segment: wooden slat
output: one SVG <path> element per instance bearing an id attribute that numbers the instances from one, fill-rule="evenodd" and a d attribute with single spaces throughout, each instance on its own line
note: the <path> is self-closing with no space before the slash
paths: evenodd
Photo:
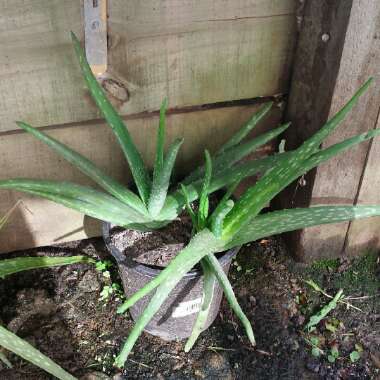
<path id="1" fill-rule="evenodd" d="M 295 65 L 287 114 L 288 118 L 293 121 L 296 133 L 288 133 L 289 144 L 295 146 L 318 130 L 328 118 L 335 114 L 369 76 L 375 76 L 375 82 L 365 96 L 361 97 L 358 104 L 339 128 L 338 132 L 329 137 L 323 146 L 328 146 L 347 138 L 374 128 L 380 103 L 380 41 L 378 37 L 380 30 L 380 3 L 376 0 L 357 0 L 341 2 L 332 2 L 328 0 L 311 0 L 306 3 L 304 20 L 295 60 Z M 350 151 L 331 160 L 306 177 L 307 187 L 294 186 L 282 197 L 283 205 L 294 207 L 321 204 L 353 204 L 355 200 L 366 159 L 369 143 L 363 143 Z M 338 256 L 342 254 L 347 231 L 348 223 L 310 228 L 292 235 L 291 240 L 294 244 L 294 251 L 301 260 L 311 261 L 319 258 Z"/>
<path id="2" fill-rule="evenodd" d="M 0 191 L 0 215 L 4 214 L 18 198 L 22 198 L 28 209 L 20 208 L 12 217 L 9 223 L 0 233 L 0 252 L 50 244 L 56 242 L 79 239 L 99 233 L 98 224 L 85 220 L 86 231 L 82 230 L 84 215 L 48 201 L 15 192 Z M 181 149 L 176 172 L 184 174 L 202 160 L 204 147 L 213 151 L 246 122 L 257 108 L 256 105 L 171 114 L 168 118 L 168 144 L 180 135 L 186 139 Z M 74 167 L 50 151 L 48 147 L 24 132 L 11 132 L 0 137 L 0 160 L 2 167 L 0 174 L 1 179 L 16 177 L 28 177 L 44 179 L 63 180 L 92 185 L 92 181 L 85 177 Z M 104 123 L 88 123 L 84 125 L 77 125 L 55 128 L 47 128 L 49 135 L 69 145 L 83 154 L 112 176 L 124 182 L 130 181 L 129 171 L 110 129 Z M 141 150 L 145 160 L 149 163 L 153 162 L 156 128 L 159 119 L 155 116 L 128 120 L 128 125 L 134 140 Z M 253 132 L 257 134 L 278 124 L 281 116 L 281 109 L 275 108 L 270 116 Z"/>
<path id="3" fill-rule="evenodd" d="M 369 249 L 380 249 L 380 218 L 370 218 L 351 222 L 348 229 L 346 241 L 345 253 L 352 256 L 353 255 L 362 254 Z M 357 198 L 357 204 L 380 204 L 380 175 L 379 171 L 380 149 L 380 139 L 378 138 L 373 141 L 370 148 L 359 191 Z M 377 122 L 377 128 L 380 128 L 380 116 Z"/>
<path id="4" fill-rule="evenodd" d="M 119 110 L 125 115 L 158 109 L 163 97 L 168 96 L 171 108 L 270 95 L 286 91 L 295 37 L 295 0 L 203 0 L 198 2 L 178 0 L 130 0 L 109 0 L 109 72 L 105 85 Z M 69 36 L 71 29 L 83 40 L 83 26 L 81 2 L 77 0 L 13 0 L 0 2 L 0 131 L 15 130 L 14 120 L 22 119 L 36 126 L 54 125 L 98 118 L 99 114 L 85 90 L 73 52 Z"/>

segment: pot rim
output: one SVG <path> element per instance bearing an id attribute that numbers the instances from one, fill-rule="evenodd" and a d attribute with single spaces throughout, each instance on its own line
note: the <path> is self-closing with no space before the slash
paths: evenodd
<path id="1" fill-rule="evenodd" d="M 103 221 L 102 225 L 102 229 L 103 239 L 107 248 L 111 254 L 115 259 L 118 265 L 126 265 L 135 270 L 141 274 L 151 277 L 155 277 L 166 268 L 160 269 L 156 268 L 140 263 L 133 262 L 133 266 L 130 257 L 124 255 L 111 241 L 110 235 L 111 223 L 109 222 Z M 240 249 L 240 246 L 228 250 L 223 253 L 218 259 L 218 260 L 222 266 L 227 262 L 231 260 L 237 254 Z M 188 279 L 191 278 L 202 277 L 202 272 L 197 269 L 193 269 L 187 273 L 183 276 Z"/>

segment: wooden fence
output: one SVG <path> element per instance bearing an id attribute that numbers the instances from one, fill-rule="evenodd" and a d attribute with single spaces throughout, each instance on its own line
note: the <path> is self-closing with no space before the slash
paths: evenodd
<path id="1" fill-rule="evenodd" d="M 108 68 L 105 88 L 111 100 L 125 119 L 133 137 L 148 163 L 152 162 L 158 109 L 163 97 L 169 97 L 168 141 L 180 136 L 185 137 L 177 169 L 184 172 L 198 162 L 205 147 L 213 150 L 245 122 L 265 97 L 290 95 L 286 110 L 277 106 L 258 130 L 270 129 L 284 118 L 294 122 L 287 135 L 287 148 L 295 147 L 319 128 L 370 75 L 375 77 L 375 84 L 338 132 L 327 141 L 328 145 L 347 137 L 379 126 L 380 92 L 380 2 L 376 0 L 204 0 L 197 2 L 186 0 L 109 0 L 108 5 Z M 29 177 L 72 181 L 89 185 L 89 180 L 39 142 L 16 128 L 14 121 L 20 119 L 40 128 L 82 153 L 110 174 L 124 182 L 130 181 L 129 172 L 115 141 L 85 89 L 70 41 L 69 30 L 73 31 L 84 41 L 83 2 L 76 0 L 15 0 L 0 2 L 0 178 Z M 378 162 L 380 157 L 380 139 L 352 150 L 309 174 L 304 187 L 293 185 L 276 202 L 285 207 L 306 206 L 321 203 L 380 203 Z M 99 234 L 99 223 L 51 202 L 13 192 L 2 191 L 0 197 L 0 216 L 18 199 L 22 197 L 27 208 L 20 208 L 1 235 L 0 252 L 78 239 Z M 295 254 L 303 260 L 357 253 L 380 244 L 380 218 L 315 228 L 288 235 Z"/>
<path id="2" fill-rule="evenodd" d="M 113 0 L 108 2 L 108 27 L 109 31 L 108 76 L 111 86 L 110 98 L 126 120 L 133 136 L 147 161 L 151 162 L 157 122 L 156 112 L 165 95 L 169 100 L 168 141 L 182 135 L 186 139 L 179 160 L 179 168 L 183 170 L 194 165 L 205 147 L 213 150 L 246 121 L 256 108 L 260 98 L 286 93 L 289 84 L 291 65 L 296 39 L 295 0 L 203 0 L 198 2 L 179 0 Z M 72 48 L 69 32 L 73 30 L 83 40 L 83 3 L 77 0 L 14 0 L 0 3 L 0 178 L 29 177 L 72 181 L 84 184 L 90 183 L 81 173 L 56 155 L 41 143 L 17 129 L 14 121 L 20 119 L 45 130 L 54 137 L 76 149 L 115 177 L 127 182 L 130 177 L 122 156 L 112 135 L 100 117 L 85 88 Z M 93 235 L 99 232 L 98 225 L 86 220 L 83 230 L 83 215 L 48 201 L 13 192 L 2 191 L 0 197 L 0 214 L 4 213 L 17 199 L 22 198 L 30 211 L 21 207 L 1 234 L 0 251 L 7 251 L 71 240 Z M 261 130 L 275 126 L 281 120 L 281 109 L 277 108 L 266 123 L 261 126 Z M 242 99 L 249 100 L 242 105 L 226 106 L 225 102 Z"/>

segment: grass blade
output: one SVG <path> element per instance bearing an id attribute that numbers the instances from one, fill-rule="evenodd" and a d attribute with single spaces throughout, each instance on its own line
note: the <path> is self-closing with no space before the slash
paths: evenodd
<path id="1" fill-rule="evenodd" d="M 202 267 L 203 273 L 203 293 L 201 309 L 198 313 L 195 323 L 193 327 L 191 335 L 188 339 L 185 346 L 184 351 L 189 352 L 198 338 L 201 333 L 204 329 L 207 321 L 210 309 L 216 282 L 216 278 L 212 271 L 209 267 L 207 263 L 203 258 L 200 262 Z"/>
<path id="2" fill-rule="evenodd" d="M 314 327 L 323 319 L 334 309 L 337 307 L 337 303 L 343 298 L 343 291 L 344 290 L 340 289 L 331 301 L 326 305 L 317 313 L 311 316 L 309 321 L 305 327 L 306 331 L 311 332 Z"/>
<path id="3" fill-rule="evenodd" d="M 224 144 L 218 152 L 218 154 L 223 152 L 230 148 L 235 146 L 239 144 L 248 134 L 258 123 L 260 121 L 265 117 L 272 107 L 275 102 L 271 102 L 265 103 L 252 117 L 246 124 L 246 125 L 237 132 L 229 141 Z"/>
<path id="4" fill-rule="evenodd" d="M 63 369 L 57 364 L 39 351 L 27 342 L 11 332 L 6 329 L 2 326 L 0 326 L 0 345 L 6 349 L 13 352 L 26 360 L 30 362 L 54 376 L 62 380 L 78 380 L 73 376 L 71 375 Z"/>
<path id="5" fill-rule="evenodd" d="M 146 213 L 146 209 L 139 197 L 118 182 L 107 175 L 93 164 L 92 162 L 72 149 L 47 135 L 41 131 L 23 122 L 17 122 L 17 125 L 47 145 L 76 167 L 115 197 L 126 204 L 142 213 Z"/>
<path id="6" fill-rule="evenodd" d="M 149 213 L 152 217 L 156 217 L 160 212 L 164 205 L 170 183 L 170 179 L 178 152 L 183 142 L 183 139 L 177 139 L 169 148 L 165 161 L 159 175 L 154 177 L 148 208 Z"/>
<path id="7" fill-rule="evenodd" d="M 134 143 L 123 121 L 105 95 L 104 92 L 93 74 L 78 40 L 74 33 L 71 32 L 74 47 L 83 75 L 89 90 L 94 100 L 113 131 L 118 141 L 129 164 L 131 172 L 138 190 L 141 198 L 146 206 L 148 201 L 150 192 L 150 179 L 141 156 Z"/>
<path id="8" fill-rule="evenodd" d="M 19 200 L 12 206 L 0 220 L 0 229 L 5 225 L 9 218 L 19 205 L 21 201 Z"/>
<path id="9" fill-rule="evenodd" d="M 281 233 L 309 227 L 319 225 L 336 223 L 363 218 L 376 216 L 380 216 L 380 206 L 332 206 L 316 206 L 308 208 L 298 208 L 281 210 L 272 212 L 257 216 L 228 243 L 226 248 L 230 248 L 251 242 L 262 238 Z"/>
<path id="10" fill-rule="evenodd" d="M 9 275 L 23 271 L 32 269 L 54 267 L 56 266 L 69 265 L 80 263 L 95 263 L 94 259 L 84 256 L 73 256 L 69 257 L 19 257 L 17 258 L 0 260 L 0 278 L 3 278 Z"/>

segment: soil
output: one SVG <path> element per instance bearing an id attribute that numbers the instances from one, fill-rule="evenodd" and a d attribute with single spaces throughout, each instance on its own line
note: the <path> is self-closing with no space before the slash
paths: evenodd
<path id="1" fill-rule="evenodd" d="M 124 229 L 120 227 L 113 226 L 110 231 L 111 242 L 115 245 L 117 249 L 137 262 L 154 267 L 166 267 L 170 262 L 184 247 L 189 241 L 191 237 L 192 227 L 191 219 L 187 215 L 182 215 L 163 229 L 145 232 L 134 230 Z"/>
<path id="2" fill-rule="evenodd" d="M 251 347 L 238 321 L 224 300 L 218 317 L 212 327 L 202 334 L 190 354 L 183 353 L 184 342 L 164 342 L 145 333 L 140 337 L 122 373 L 111 365 L 133 324 L 128 315 L 118 315 L 115 310 L 122 300 L 117 288 L 104 298 L 104 287 L 119 283 L 116 266 L 109 268 L 110 274 L 96 270 L 93 265 L 81 264 L 57 268 L 33 270 L 12 275 L 0 281 L 0 322 L 36 347 L 78 378 L 85 379 L 171 379 L 257 379 L 262 380 L 285 379 L 378 379 L 380 363 L 380 319 L 378 257 L 375 253 L 354 261 L 342 260 L 323 261 L 310 266 L 294 263 L 287 254 L 280 239 L 269 239 L 244 247 L 233 264 L 229 275 L 240 303 L 252 323 L 258 348 Z M 42 248 L 1 256 L 5 258 L 23 255 L 46 255 L 58 256 L 85 254 L 98 260 L 111 260 L 101 239 L 90 239 L 59 246 Z M 305 284 L 306 279 L 312 279 L 330 295 L 335 295 L 339 288 L 343 288 L 346 295 L 357 298 L 349 301 L 362 311 L 340 304 L 310 333 L 306 334 L 304 328 L 310 317 L 328 303 L 330 299 Z M 10 353 L 6 353 L 14 368 L 6 369 L 0 362 L 0 380 L 37 380 L 52 379 L 48 374 Z M 319 357 L 312 356 L 310 338 L 317 338 L 321 352 Z M 327 357 L 332 347 L 338 347 L 339 355 L 332 364 Z M 348 356 L 354 350 L 359 351 L 360 358 L 353 363 Z"/>

